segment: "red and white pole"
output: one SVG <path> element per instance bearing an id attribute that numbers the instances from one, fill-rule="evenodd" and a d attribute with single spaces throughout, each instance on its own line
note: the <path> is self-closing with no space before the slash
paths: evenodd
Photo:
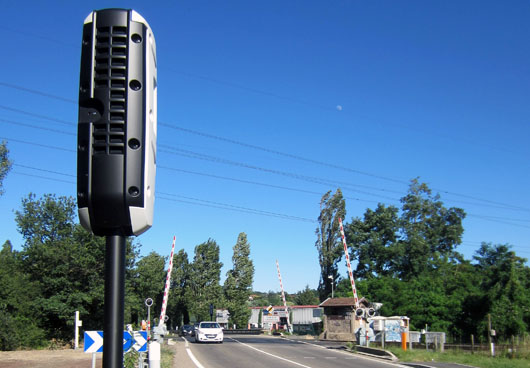
<path id="1" fill-rule="evenodd" d="M 171 274 L 173 266 L 173 258 L 176 238 L 174 235 L 173 239 L 171 252 L 169 261 L 169 265 L 166 279 L 163 299 L 160 317 L 159 320 L 159 326 L 161 326 L 166 322 L 164 321 L 166 314 L 166 310 L 168 299 L 170 284 Z"/>
<path id="2" fill-rule="evenodd" d="M 289 312 L 287 306 L 282 280 L 279 265 L 278 260 L 276 260 L 277 270 L 278 270 L 278 274 L 281 290 L 281 294 L 284 306 L 286 312 L 287 322 L 287 328 L 289 332 L 291 332 L 290 325 L 289 316 Z"/>
<path id="3" fill-rule="evenodd" d="M 350 260 L 348 252 L 342 220 L 343 219 L 339 218 L 339 222 L 341 235 L 344 248 L 345 256 L 347 262 L 347 266 L 353 293 L 355 305 L 356 308 L 359 308 L 359 305 L 357 293 L 353 276 L 351 268 Z"/>

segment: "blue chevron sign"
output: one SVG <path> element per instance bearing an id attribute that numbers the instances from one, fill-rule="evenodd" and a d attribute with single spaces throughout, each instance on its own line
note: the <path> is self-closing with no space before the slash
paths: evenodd
<path id="1" fill-rule="evenodd" d="M 84 331 L 84 353 L 92 353 L 103 352 L 103 331 Z"/>
<path id="2" fill-rule="evenodd" d="M 139 352 L 143 352 L 147 351 L 147 331 L 131 331 L 133 332 L 123 331 L 123 349 L 124 353 L 129 351 L 133 349 Z M 103 331 L 85 331 L 84 336 L 84 353 L 96 353 L 103 352 Z"/>
<path id="3" fill-rule="evenodd" d="M 134 331 L 130 332 L 124 331 L 124 345 L 123 349 L 125 353 L 131 350 L 131 348 L 139 352 L 143 352 L 147 351 L 147 331 Z"/>

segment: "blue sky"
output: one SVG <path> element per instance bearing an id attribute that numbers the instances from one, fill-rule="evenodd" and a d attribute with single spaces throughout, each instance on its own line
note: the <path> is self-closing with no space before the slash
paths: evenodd
<path id="1" fill-rule="evenodd" d="M 406 192 L 410 179 L 418 177 L 441 195 L 445 205 L 463 207 L 469 216 L 464 220 L 465 234 L 459 251 L 470 259 L 482 241 L 511 244 L 518 255 L 530 258 L 529 144 L 530 88 L 530 4 L 526 1 L 185 1 L 149 2 L 141 1 L 38 1 L 16 2 L 2 0 L 1 33 L 3 38 L 0 81 L 0 139 L 7 139 L 14 166 L 4 183 L 6 192 L 0 199 L 1 243 L 9 238 L 19 250 L 22 242 L 14 220 L 14 211 L 20 208 L 21 199 L 29 193 L 75 196 L 77 99 L 82 23 L 91 10 L 111 7 L 134 8 L 150 23 L 156 39 L 158 62 L 158 163 L 154 227 L 138 238 L 144 255 L 152 251 L 169 256 L 173 234 L 177 239 L 176 249 L 185 249 L 191 260 L 194 247 L 212 237 L 220 246 L 224 277 L 231 264 L 232 248 L 240 232 L 247 233 L 256 270 L 253 289 L 279 291 L 275 260 L 279 259 L 284 287 L 288 292 L 317 287 L 320 275 L 315 240 L 320 198 L 325 192 L 341 187 L 346 198 L 347 222 L 380 203 L 397 205 Z M 341 264 L 341 274 L 346 277 L 346 264 Z"/>

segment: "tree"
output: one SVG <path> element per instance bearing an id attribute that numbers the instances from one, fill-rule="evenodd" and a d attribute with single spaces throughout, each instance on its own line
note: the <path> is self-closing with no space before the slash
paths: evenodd
<path id="1" fill-rule="evenodd" d="M 165 277 L 165 265 L 166 261 L 164 257 L 153 251 L 146 256 L 140 259 L 137 263 L 132 281 L 135 298 L 134 313 L 140 320 L 139 316 L 144 316 L 145 304 L 145 300 L 150 297 L 153 301 L 151 308 L 151 317 L 157 317 L 156 313 L 160 312 L 163 296 Z"/>
<path id="2" fill-rule="evenodd" d="M 395 275 L 394 261 L 394 250 L 399 232 L 399 224 L 398 209 L 393 206 L 387 207 L 380 203 L 375 210 L 367 209 L 362 220 L 359 218 L 354 218 L 351 223 L 345 226 L 346 237 L 351 250 L 351 259 L 358 260 L 357 266 L 354 275 L 356 279 L 368 278 L 380 276 L 391 276 Z"/>
<path id="3" fill-rule="evenodd" d="M 32 193 L 22 200 L 22 209 L 16 212 L 16 220 L 18 228 L 24 239 L 21 254 L 21 268 L 30 280 L 38 286 L 39 294 L 34 301 L 39 307 L 38 312 L 33 317 L 47 333 L 47 337 L 69 340 L 73 335 L 73 318 L 75 311 L 79 310 L 83 320 L 85 329 L 102 329 L 103 320 L 105 239 L 93 235 L 74 222 L 76 208 L 74 199 L 70 197 L 57 197 L 48 193 L 38 200 Z M 137 255 L 136 246 L 127 240 L 126 271 L 129 275 Z M 126 292 L 127 300 L 130 293 Z"/>
<path id="4" fill-rule="evenodd" d="M 3 183 L 3 182 L 6 177 L 12 166 L 12 162 L 9 159 L 8 154 L 9 156 L 9 151 L 7 147 L 7 142 L 3 140 L 1 144 L 0 142 L 0 196 L 4 194 Z"/>
<path id="5" fill-rule="evenodd" d="M 0 350 L 14 350 L 21 347 L 31 347 L 36 348 L 43 345 L 45 335 L 44 330 L 38 327 L 33 317 L 38 310 L 38 306 L 34 301 L 39 295 L 39 291 L 36 284 L 31 281 L 22 271 L 19 253 L 13 250 L 11 243 L 7 240 L 0 252 L 0 323 L 2 327 L 0 330 Z"/>
<path id="6" fill-rule="evenodd" d="M 318 289 L 320 302 L 324 300 L 331 295 L 331 281 L 328 276 L 333 276 L 333 280 L 337 280 L 338 274 L 338 264 L 341 260 L 343 249 L 340 232 L 339 223 L 339 218 L 343 219 L 346 213 L 345 208 L 345 202 L 343 198 L 341 190 L 338 188 L 333 196 L 329 190 L 322 198 L 320 204 L 319 226 L 316 230 L 317 240 L 315 244 L 319 255 L 319 261 L 321 272 Z"/>
<path id="7" fill-rule="evenodd" d="M 188 324 L 190 320 L 189 312 L 190 306 L 190 301 L 188 297 L 190 294 L 189 290 L 190 284 L 190 274 L 191 268 L 188 259 L 187 253 L 182 248 L 174 257 L 173 268 L 171 282 L 171 288 L 168 305 L 168 314 L 176 326 L 180 326 L 184 324 Z"/>
<path id="8" fill-rule="evenodd" d="M 402 211 L 400 225 L 400 237 L 394 253 L 396 271 L 400 277 L 406 280 L 421 275 L 424 271 L 436 269 L 440 263 L 454 256 L 454 250 L 460 242 L 464 230 L 462 224 L 465 214 L 464 210 L 457 208 L 445 208 L 438 194 L 434 196 L 426 184 L 414 179 L 411 183 L 408 194 L 401 199 L 402 205 Z"/>
<path id="9" fill-rule="evenodd" d="M 309 285 L 306 285 L 305 289 L 296 293 L 295 298 L 295 304 L 298 305 L 318 305 L 319 303 L 318 292 L 315 290 L 309 288 Z"/>
<path id="10" fill-rule="evenodd" d="M 247 241 L 247 235 L 244 233 L 240 233 L 236 243 L 233 248 L 233 252 L 232 261 L 233 265 L 232 269 L 227 272 L 227 277 L 224 284 L 224 295 L 227 302 L 227 306 L 230 314 L 230 322 L 240 327 L 247 325 L 251 313 L 248 304 L 248 300 L 251 293 L 254 273 L 254 268 L 252 260 L 250 258 L 250 245 Z"/>
<path id="11" fill-rule="evenodd" d="M 530 294 L 529 289 L 530 283 L 528 279 L 529 268 L 525 266 L 526 259 L 517 257 L 509 245 L 493 245 L 489 243 L 483 243 L 474 258 L 477 263 L 476 268 L 483 278 L 481 287 L 484 293 L 483 300 L 487 302 L 488 310 L 494 323 L 494 329 L 498 332 L 498 336 L 508 339 L 511 335 L 518 335 L 528 331 L 528 322 L 530 318 Z M 486 330 L 486 318 L 483 314 L 481 324 L 482 333 Z"/>
<path id="12" fill-rule="evenodd" d="M 454 260 L 459 257 L 455 250 L 457 245 L 461 243 L 463 231 L 462 221 L 466 213 L 460 208 L 445 208 L 439 195 L 434 195 L 427 185 L 415 179 L 411 181 L 408 193 L 401 199 L 402 207 L 400 213 L 396 207 L 379 204 L 376 210 L 367 209 L 363 219 L 354 218 L 351 223 L 345 226 L 348 241 L 352 244 L 351 258 L 359 261 L 355 273 L 355 277 L 366 278 L 380 276 L 393 276 L 406 280 L 410 280 L 423 274 L 442 267 L 444 263 Z"/>
<path id="13" fill-rule="evenodd" d="M 216 307 L 223 303 L 222 296 L 222 290 L 220 284 L 220 275 L 222 264 L 219 259 L 219 247 L 213 239 L 209 239 L 208 241 L 195 247 L 195 253 L 190 275 L 190 312 L 195 316 L 197 320 L 207 320 L 210 318 L 209 313 L 209 305 L 212 304 Z"/>

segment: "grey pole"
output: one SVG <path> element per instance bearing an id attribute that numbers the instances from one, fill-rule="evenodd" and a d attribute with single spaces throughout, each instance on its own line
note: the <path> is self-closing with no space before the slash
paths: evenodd
<path id="1" fill-rule="evenodd" d="M 121 235 L 111 235 L 106 237 L 105 276 L 104 317 L 103 361 L 103 368 L 123 368 L 123 343 L 124 309 L 125 269 L 125 255 L 126 246 L 125 237 Z"/>

